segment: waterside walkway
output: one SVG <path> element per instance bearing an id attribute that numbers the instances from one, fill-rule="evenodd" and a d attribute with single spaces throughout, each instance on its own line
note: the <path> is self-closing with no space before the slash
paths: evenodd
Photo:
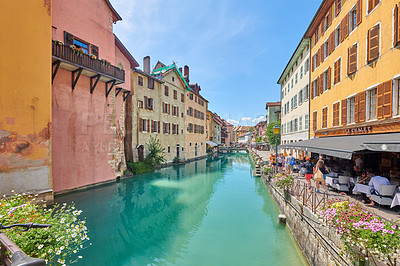
<path id="1" fill-rule="evenodd" d="M 345 199 L 349 198 L 351 200 L 358 201 L 364 209 L 375 215 L 381 216 L 386 219 L 391 219 L 400 224 L 400 215 L 399 210 L 395 211 L 395 208 L 390 209 L 389 207 L 383 206 L 379 209 L 378 205 L 373 206 L 369 206 L 361 202 L 360 196 L 353 196 L 355 195 L 349 196 L 341 194 L 328 188 L 326 192 L 329 199 L 336 198 Z M 269 158 L 273 152 L 269 151 L 262 151 L 252 150 L 262 157 L 263 161 L 269 161 Z M 305 177 L 300 176 L 298 173 L 294 173 L 294 178 L 305 184 L 306 184 Z M 323 198 L 325 190 L 320 188 L 321 192 L 320 197 Z M 315 182 L 316 181 L 312 180 L 312 186 L 316 187 L 315 186 Z"/>

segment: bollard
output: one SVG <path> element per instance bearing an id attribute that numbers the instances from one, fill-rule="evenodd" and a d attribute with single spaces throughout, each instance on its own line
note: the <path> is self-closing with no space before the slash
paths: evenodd
<path id="1" fill-rule="evenodd" d="M 286 223 L 286 216 L 283 214 L 279 214 L 278 217 L 278 221 L 281 223 Z"/>

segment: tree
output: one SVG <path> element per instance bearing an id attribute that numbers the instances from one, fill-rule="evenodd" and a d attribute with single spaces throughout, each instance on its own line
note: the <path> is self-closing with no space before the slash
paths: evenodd
<path id="1" fill-rule="evenodd" d="M 250 127 L 249 132 L 252 132 L 256 129 L 254 127 Z"/>
<path id="2" fill-rule="evenodd" d="M 280 121 L 276 122 L 275 122 L 268 124 L 266 134 L 267 139 L 270 145 L 276 145 L 275 140 L 275 135 L 273 131 L 273 127 L 277 124 L 278 125 L 280 125 Z M 280 133 L 277 137 L 277 141 L 279 145 L 280 142 Z"/>
<path id="3" fill-rule="evenodd" d="M 156 137 L 150 136 L 150 138 L 147 144 L 149 152 L 149 155 L 146 157 L 145 162 L 152 165 L 152 166 L 156 166 L 161 164 L 166 161 L 165 158 L 165 148 L 163 148 L 158 138 Z"/>

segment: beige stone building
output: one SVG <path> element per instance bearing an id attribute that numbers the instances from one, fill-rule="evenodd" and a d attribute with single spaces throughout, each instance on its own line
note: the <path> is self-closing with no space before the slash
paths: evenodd
<path id="1" fill-rule="evenodd" d="M 133 89 L 132 106 L 133 110 L 132 115 L 132 139 L 133 161 L 143 160 L 148 154 L 148 149 L 147 144 L 151 136 L 155 136 L 159 139 L 161 144 L 165 149 L 167 162 L 172 162 L 177 156 L 180 160 L 185 158 L 184 152 L 185 152 L 184 122 L 185 96 L 186 84 L 175 65 L 167 66 L 161 66 L 162 70 L 156 68 L 150 74 L 150 57 L 144 57 L 144 71 L 137 69 L 133 69 Z M 156 67 L 160 64 L 159 62 Z"/>
<path id="2" fill-rule="evenodd" d="M 206 116 L 208 105 L 208 101 L 200 95 L 200 87 L 197 83 L 189 85 L 191 90 L 186 92 L 186 96 L 185 107 L 186 111 L 185 124 L 186 124 L 185 135 L 186 159 L 190 160 L 195 158 L 202 157 L 206 155 Z M 184 77 L 188 83 L 189 81 L 189 70 L 188 66 L 184 66 Z"/>
<path id="3" fill-rule="evenodd" d="M 193 91 L 188 91 L 186 94 L 186 113 L 187 111 L 186 122 L 187 132 L 185 135 L 186 151 L 187 149 L 186 158 L 191 159 L 197 157 L 205 156 L 206 154 L 206 114 L 208 105 L 208 101 L 201 96 L 200 94 L 196 93 L 196 88 L 193 88 Z"/>

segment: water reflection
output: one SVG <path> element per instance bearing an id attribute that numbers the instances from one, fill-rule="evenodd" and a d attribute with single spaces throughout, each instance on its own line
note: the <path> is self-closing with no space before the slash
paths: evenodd
<path id="1" fill-rule="evenodd" d="M 87 218 L 87 225 L 93 246 L 83 251 L 83 260 L 79 261 L 79 265 L 288 265 L 299 265 L 299 256 L 286 228 L 279 226 L 276 221 L 278 213 L 261 180 L 251 176 L 249 160 L 247 154 L 236 154 L 196 161 L 180 166 L 176 166 L 158 170 L 152 173 L 141 175 L 106 186 L 57 198 L 59 202 L 75 201 L 78 208 L 82 209 Z"/>
<path id="2" fill-rule="evenodd" d="M 170 264 L 174 262 L 174 257 L 170 254 L 175 253 L 177 257 L 183 251 L 188 240 L 201 224 L 203 218 L 207 213 L 207 205 L 215 190 L 216 183 L 224 176 L 224 171 L 229 160 L 226 156 L 217 158 L 197 161 L 180 166 L 171 167 L 158 170 L 154 173 L 141 175 L 131 179 L 123 180 L 115 184 L 57 198 L 59 202 L 72 201 L 76 202 L 77 207 L 84 210 L 93 246 L 83 252 L 84 259 L 79 263 L 83 265 L 97 265 L 101 264 L 114 265 L 120 265 L 149 264 L 163 261 L 167 253 Z M 105 252 L 93 252 L 93 250 L 102 250 Z M 114 262 L 117 256 L 119 263 Z"/>

